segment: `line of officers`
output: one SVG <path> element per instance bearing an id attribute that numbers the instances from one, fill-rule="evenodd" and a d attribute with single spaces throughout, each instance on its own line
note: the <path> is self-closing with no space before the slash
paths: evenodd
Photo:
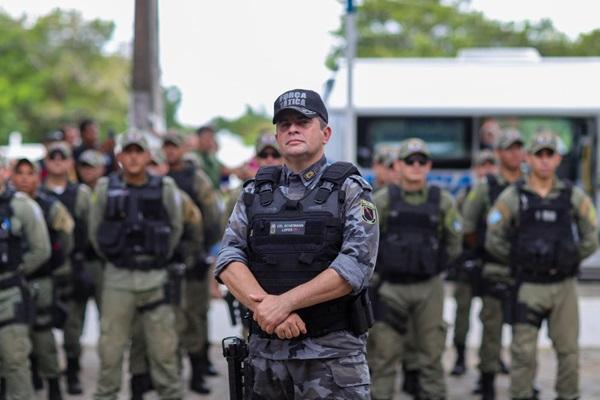
<path id="1" fill-rule="evenodd" d="M 581 189 L 558 177 L 556 171 L 561 162 L 558 137 L 550 132 L 536 133 L 527 145 L 518 131 L 512 129 L 501 132 L 496 139 L 493 152 L 485 149 L 478 157 L 475 165 L 476 182 L 455 200 L 446 192 L 426 182 L 432 166 L 431 156 L 426 144 L 418 138 L 402 142 L 397 155 L 381 155 L 375 160 L 376 190 L 374 198 L 379 214 L 381 236 L 377 264 L 371 286 L 377 323 L 370 330 L 367 352 L 372 381 L 372 399 L 393 399 L 397 364 L 402 361 L 404 372 L 403 389 L 419 399 L 446 399 L 447 392 L 442 361 L 447 328 L 443 318 L 444 291 L 443 278 L 446 269 L 454 281 L 457 308 L 453 342 L 458 356 L 451 375 L 459 376 L 465 373 L 465 352 L 471 302 L 474 295 L 482 298 L 481 320 L 483 327 L 479 357 L 480 380 L 476 392 L 485 400 L 495 399 L 494 377 L 505 368 L 501 360 L 503 322 L 512 324 L 510 395 L 512 399 L 537 399 L 538 391 L 535 386 L 537 343 L 540 326 L 544 320 L 558 360 L 555 389 L 558 400 L 579 399 L 579 318 L 576 279 L 581 261 L 593 253 L 598 247 L 596 212 L 591 200 Z"/>
<path id="2" fill-rule="evenodd" d="M 49 143 L 44 161 L 48 174 L 42 182 L 38 163 L 23 157 L 11 163 L 4 157 L 0 158 L 0 354 L 1 398 L 12 400 L 33 399 L 35 390 L 46 388 L 49 400 L 62 399 L 59 353 L 52 328 L 63 328 L 66 359 L 66 389 L 69 394 L 82 394 L 83 390 L 79 377 L 82 351 L 80 340 L 88 299 L 94 300 L 101 316 L 99 346 L 100 367 L 94 399 L 117 399 L 121 386 L 123 354 L 130 344 L 131 399 L 142 400 L 144 392 L 154 388 L 162 399 L 183 399 L 181 376 L 183 358 L 187 357 L 191 366 L 190 390 L 204 395 L 209 392 L 203 376 L 217 374 L 208 357 L 208 337 L 207 316 L 212 278 L 208 271 L 211 264 L 210 250 L 222 236 L 223 210 L 214 185 L 186 148 L 182 136 L 173 133 L 164 137 L 161 151 L 151 151 L 143 133 L 133 131 L 123 135 L 116 152 L 121 171 L 105 176 L 105 155 L 95 150 L 86 150 L 78 159 L 76 167 L 80 182 L 71 181 L 73 162 L 72 148 L 65 142 Z"/>

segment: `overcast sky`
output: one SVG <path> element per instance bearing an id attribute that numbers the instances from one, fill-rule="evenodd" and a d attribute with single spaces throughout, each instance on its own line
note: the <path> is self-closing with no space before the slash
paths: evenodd
<path id="1" fill-rule="evenodd" d="M 285 90 L 296 87 L 305 87 L 321 91 L 324 82 L 332 75 L 324 66 L 325 57 L 336 42 L 330 33 L 338 27 L 344 8 L 337 0 L 233 0 L 203 1 L 164 0 L 160 2 L 160 53 L 163 85 L 177 85 L 184 95 L 179 115 L 181 122 L 196 125 L 204 123 L 218 115 L 231 117 L 242 113 L 246 104 L 261 107 L 271 113 L 273 99 Z M 552 19 L 556 27 L 571 36 L 600 27 L 600 5 L 597 0 L 552 1 L 548 0 L 471 0 L 471 7 L 482 11 L 490 17 L 508 21 Z M 57 7 L 80 10 L 86 19 L 99 18 L 115 21 L 114 47 L 131 42 L 133 33 L 133 1 L 115 0 L 94 1 L 90 0 L 3 0 L 0 6 L 13 15 L 40 16 Z"/>

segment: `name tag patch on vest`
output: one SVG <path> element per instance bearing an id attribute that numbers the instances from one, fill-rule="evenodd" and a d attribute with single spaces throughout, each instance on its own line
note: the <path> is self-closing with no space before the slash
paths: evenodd
<path id="1" fill-rule="evenodd" d="M 270 227 L 270 235 L 305 235 L 306 222 L 304 221 L 272 221 Z"/>

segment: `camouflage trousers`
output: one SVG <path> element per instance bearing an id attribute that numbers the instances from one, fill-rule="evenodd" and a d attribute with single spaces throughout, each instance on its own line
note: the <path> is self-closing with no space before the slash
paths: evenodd
<path id="1" fill-rule="evenodd" d="M 482 337 L 479 352 L 480 363 L 479 368 L 482 373 L 498 373 L 500 369 L 500 359 L 502 347 L 503 308 L 502 301 L 495 297 L 487 295 L 482 295 L 482 308 L 480 312 L 480 319 L 482 323 Z"/>
<path id="2" fill-rule="evenodd" d="M 44 379 L 58 378 L 60 375 L 60 370 L 58 354 L 58 346 L 52 331 L 53 320 L 52 309 L 54 302 L 54 285 L 50 277 L 34 279 L 29 286 L 34 287 L 35 295 L 36 318 L 33 327 L 30 332 L 30 336 L 32 344 L 32 357 L 36 361 L 39 374 Z"/>
<path id="3" fill-rule="evenodd" d="M 370 400 L 369 384 L 370 380 L 365 354 L 360 355 L 329 359 L 289 360 L 271 360 L 254 356 L 248 359 L 252 369 L 253 382 L 250 399 L 255 400 L 316 400 L 320 399 L 351 400 Z"/>
<path id="4" fill-rule="evenodd" d="M 528 314 L 538 315 L 547 320 L 548 330 L 548 335 L 551 340 L 557 356 L 557 376 L 555 387 L 557 398 L 570 400 L 579 398 L 579 347 L 578 343 L 579 327 L 579 315 L 576 282 L 574 278 L 570 278 L 557 283 L 542 284 L 522 283 L 518 295 L 518 301 L 526 306 Z M 513 327 L 513 338 L 511 348 L 511 356 L 512 360 L 510 393 L 513 398 L 528 398 L 532 396 L 534 380 L 537 368 L 537 345 L 539 328 L 529 323 L 517 322 Z"/>

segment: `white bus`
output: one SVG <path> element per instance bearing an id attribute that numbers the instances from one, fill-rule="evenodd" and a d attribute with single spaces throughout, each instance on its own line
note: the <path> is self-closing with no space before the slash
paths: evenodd
<path id="1" fill-rule="evenodd" d="M 396 147 L 401 140 L 410 137 L 420 137 L 429 144 L 435 167 L 430 179 L 454 193 L 471 182 L 470 167 L 479 149 L 489 145 L 489 133 L 500 128 L 514 127 L 520 130 L 526 139 L 538 130 L 552 130 L 562 138 L 563 163 L 558 173 L 582 187 L 598 202 L 597 189 L 600 117 L 600 58 L 544 58 L 534 49 L 472 49 L 461 51 L 456 58 L 355 59 L 353 73 L 353 100 L 354 110 L 351 127 L 347 126 L 346 70 L 342 67 L 333 80 L 328 83 L 326 97 L 334 134 L 327 150 L 329 159 L 345 160 L 357 163 L 369 177 L 373 153 L 379 146 Z"/>

